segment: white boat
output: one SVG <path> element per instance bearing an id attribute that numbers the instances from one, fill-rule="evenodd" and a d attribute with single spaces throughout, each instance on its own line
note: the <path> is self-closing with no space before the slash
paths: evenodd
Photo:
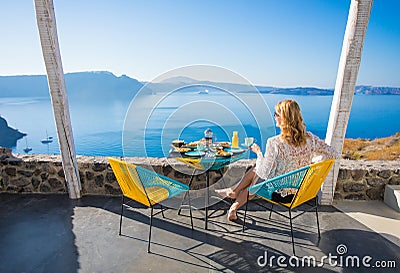
<path id="1" fill-rule="evenodd" d="M 52 136 L 48 136 L 47 134 L 47 130 L 46 132 L 46 138 L 42 139 L 41 138 L 41 143 L 45 144 L 49 144 L 49 143 L 53 142 L 53 138 Z"/>
<path id="2" fill-rule="evenodd" d="M 49 137 L 42 139 L 41 138 L 41 143 L 46 144 L 53 142 L 53 137 L 49 136 L 51 137 Z"/>
<path id="3" fill-rule="evenodd" d="M 198 94 L 209 94 L 209 92 L 206 88 L 205 90 L 199 91 Z"/>
<path id="4" fill-rule="evenodd" d="M 28 146 L 27 137 L 26 139 L 26 147 L 22 150 L 26 153 L 27 153 L 31 151 L 32 149 L 32 148 Z"/>

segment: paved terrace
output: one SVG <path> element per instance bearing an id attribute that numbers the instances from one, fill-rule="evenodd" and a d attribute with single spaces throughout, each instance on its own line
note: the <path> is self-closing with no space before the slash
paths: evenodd
<path id="1" fill-rule="evenodd" d="M 86 196 L 79 200 L 70 200 L 67 195 L 4 194 L 0 195 L 0 272 L 205 272 L 369 272 L 398 272 L 400 265 L 400 248 L 396 243 L 396 238 L 384 237 L 332 206 L 321 207 L 320 214 L 321 233 L 322 237 L 319 242 L 316 232 L 314 213 L 307 213 L 295 220 L 296 253 L 300 258 L 306 255 L 313 255 L 319 264 L 324 254 L 343 257 L 343 266 L 331 266 L 326 258 L 321 268 L 305 267 L 300 268 L 280 267 L 277 262 L 279 256 L 283 264 L 287 264 L 292 253 L 290 231 L 282 218 L 274 214 L 272 220 L 268 220 L 268 214 L 253 203 L 250 207 L 249 229 L 242 233 L 241 222 L 229 224 L 226 220 L 226 211 L 221 208 L 215 212 L 211 219 L 208 230 L 204 230 L 204 223 L 201 219 L 203 211 L 194 211 L 195 230 L 191 231 L 189 217 L 177 216 L 176 210 L 166 211 L 166 219 L 162 219 L 160 214 L 155 218 L 152 239 L 152 254 L 147 254 L 147 245 L 149 210 L 138 205 L 134 211 L 127 211 L 123 224 L 123 236 L 118 236 L 120 198 L 105 196 Z M 385 262 L 394 261 L 396 268 L 367 268 L 362 265 L 362 258 L 367 255 L 373 257 L 369 264 L 374 265 L 376 261 Z M 357 201 L 343 204 L 341 209 L 356 212 Z M 350 256 L 357 256 L 360 260 L 360 267 L 353 266 L 349 259 L 346 267 L 345 259 Z M 274 255 L 273 263 L 260 266 L 257 262 L 265 263 L 264 258 L 258 258 L 267 254 L 268 260 Z M 341 248 L 343 255 L 338 255 L 337 248 L 340 244 L 346 245 Z M 388 219 L 398 222 L 398 214 L 394 214 Z M 382 217 L 383 210 L 378 210 Z M 339 258 L 333 261 L 340 262 Z"/>

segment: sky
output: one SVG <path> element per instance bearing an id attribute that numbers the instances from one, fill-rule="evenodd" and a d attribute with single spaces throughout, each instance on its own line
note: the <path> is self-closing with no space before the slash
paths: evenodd
<path id="1" fill-rule="evenodd" d="M 151 81 L 163 73 L 184 66 L 199 64 L 216 65 L 233 71 L 256 85 L 283 87 L 308 86 L 324 88 L 334 88 L 349 8 L 351 0 L 274 0 L 254 1 L 240 0 L 108 0 L 53 0 L 55 9 L 60 48 L 65 73 L 84 71 L 109 71 L 119 76 L 124 74 L 141 81 Z M 357 85 L 389 86 L 400 87 L 400 16 L 400 0 L 375 0 L 365 38 Z M 0 13 L 0 75 L 42 75 L 46 73 L 38 34 L 33 0 L 2 1 Z"/>

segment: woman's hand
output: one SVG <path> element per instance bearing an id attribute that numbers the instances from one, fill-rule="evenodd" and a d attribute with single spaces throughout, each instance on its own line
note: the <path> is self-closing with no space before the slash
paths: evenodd
<path id="1" fill-rule="evenodd" d="M 260 147 L 256 144 L 255 143 L 250 147 L 251 151 L 252 151 L 257 154 L 261 152 Z"/>

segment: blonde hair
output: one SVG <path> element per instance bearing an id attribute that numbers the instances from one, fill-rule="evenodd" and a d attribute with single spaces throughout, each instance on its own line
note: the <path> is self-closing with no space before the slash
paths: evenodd
<path id="1" fill-rule="evenodd" d="M 296 146 L 300 146 L 306 144 L 306 127 L 303 121 L 302 115 L 299 106 L 296 101 L 292 100 L 283 100 L 278 103 L 275 107 L 277 114 L 281 117 L 280 127 L 281 129 L 280 138 L 284 140 L 289 144 Z"/>

